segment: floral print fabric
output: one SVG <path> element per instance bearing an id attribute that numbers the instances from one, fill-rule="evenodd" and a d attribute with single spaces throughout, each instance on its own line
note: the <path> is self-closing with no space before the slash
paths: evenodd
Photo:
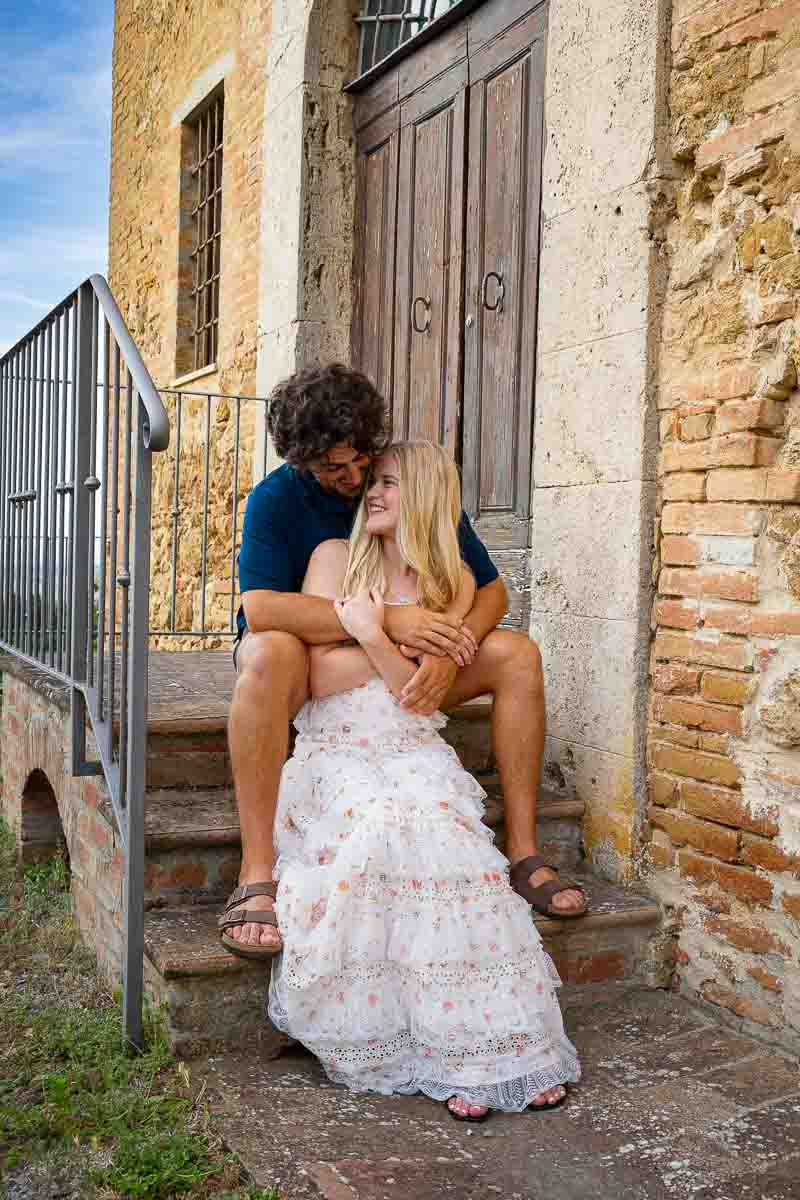
<path id="1" fill-rule="evenodd" d="M 294 754 L 283 769 L 276 823 L 276 908 L 285 951 L 274 963 L 267 1008 L 273 1023 L 312 1050 L 332 1080 L 357 1091 L 424 1093 L 440 1101 L 454 1095 L 509 1111 L 520 1111 L 543 1089 L 580 1078 L 576 1051 L 565 1035 L 555 991 L 561 981 L 533 923 L 528 905 L 510 889 L 507 863 L 481 819 L 485 794 L 438 732 L 447 721 L 439 712 L 429 719 L 404 711 L 379 679 L 361 688 L 305 704 L 295 721 L 298 735 Z"/>

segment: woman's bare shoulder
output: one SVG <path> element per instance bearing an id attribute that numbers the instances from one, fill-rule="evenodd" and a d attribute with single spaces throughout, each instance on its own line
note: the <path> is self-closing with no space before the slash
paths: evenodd
<path id="1" fill-rule="evenodd" d="M 312 559 L 319 561 L 326 561 L 337 562 L 347 557 L 348 545 L 348 539 L 328 539 L 317 546 L 312 555 Z"/>
<path id="2" fill-rule="evenodd" d="M 348 551 L 348 542 L 343 539 L 331 539 L 319 544 L 313 552 L 309 561 L 302 589 L 304 593 L 330 598 L 338 596 L 346 570 Z"/>

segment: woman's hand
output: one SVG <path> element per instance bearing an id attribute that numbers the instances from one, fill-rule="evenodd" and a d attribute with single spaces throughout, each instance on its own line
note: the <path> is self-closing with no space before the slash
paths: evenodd
<path id="1" fill-rule="evenodd" d="M 335 611 L 345 631 L 362 645 L 373 641 L 383 633 L 384 621 L 384 600 L 378 591 L 372 589 L 363 591 L 346 601 L 335 600 Z"/>

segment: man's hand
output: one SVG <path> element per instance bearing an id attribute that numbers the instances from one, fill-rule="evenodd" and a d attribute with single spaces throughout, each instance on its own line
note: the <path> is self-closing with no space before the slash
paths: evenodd
<path id="1" fill-rule="evenodd" d="M 424 716 L 430 716 L 439 708 L 444 698 L 455 680 L 459 668 L 451 658 L 423 654 L 419 668 L 403 689 L 400 695 L 401 704 L 405 709 Z"/>
<path id="2" fill-rule="evenodd" d="M 400 606 L 387 606 L 385 625 L 387 633 L 396 644 L 407 647 L 418 654 L 440 657 L 449 656 L 456 666 L 465 666 L 472 662 L 479 647 L 473 634 L 459 619 L 440 613 L 432 613 L 416 605 Z"/>

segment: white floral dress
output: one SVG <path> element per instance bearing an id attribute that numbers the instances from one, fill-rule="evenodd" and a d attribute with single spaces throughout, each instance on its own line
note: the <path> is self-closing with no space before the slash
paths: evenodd
<path id="1" fill-rule="evenodd" d="M 330 1079 L 355 1091 L 422 1093 L 441 1101 L 453 1095 L 506 1111 L 522 1111 L 544 1089 L 580 1078 L 576 1050 L 565 1035 L 555 991 L 560 979 L 532 921 L 529 907 L 509 886 L 507 861 L 494 846 L 492 833 L 481 821 L 485 794 L 438 732 L 447 721 L 440 713 L 425 718 L 403 710 L 380 679 L 361 687 L 304 705 L 295 722 L 298 734 L 294 754 L 283 769 L 276 821 L 276 908 L 285 950 L 274 962 L 268 999 L 269 1019 L 317 1055 Z"/>

